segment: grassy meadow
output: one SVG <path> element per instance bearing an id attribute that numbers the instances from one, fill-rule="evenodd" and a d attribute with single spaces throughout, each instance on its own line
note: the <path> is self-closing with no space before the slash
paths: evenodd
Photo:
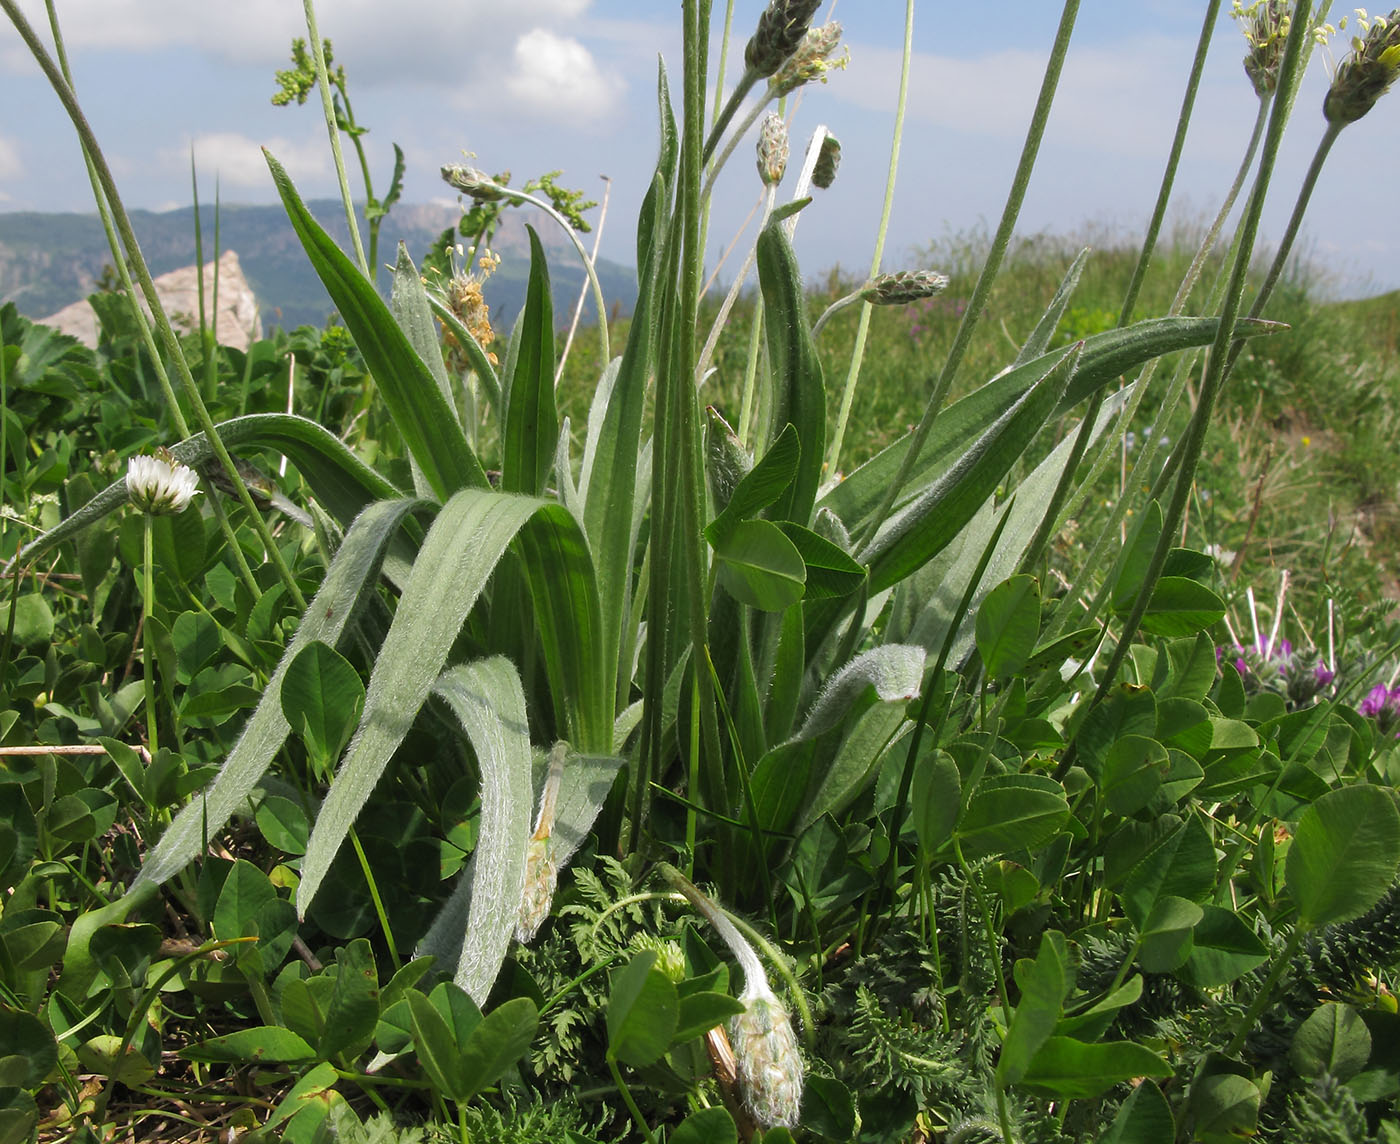
<path id="1" fill-rule="evenodd" d="M 378 193 L 340 65 L 309 18 L 274 102 L 323 105 L 352 215 L 354 177 L 366 224 L 345 249 L 317 222 L 275 154 L 268 175 L 338 318 L 233 349 L 134 303 L 155 293 L 119 193 L 65 74 L 13 0 L 0 3 L 73 118 L 112 245 L 115 288 L 93 296 L 103 333 L 95 351 L 0 308 L 0 1141 L 422 1144 L 906 1142 L 913 1144 L 1400 1143 L 1400 623 L 1396 617 L 1400 296 L 1328 302 L 1324 269 L 1290 257 L 1312 186 L 1278 187 L 1272 165 L 1290 116 L 1315 132 L 1317 109 L 1292 104 L 1326 11 L 1269 0 L 1236 11 L 1260 123 L 1217 221 L 1155 240 L 1018 234 L 1018 216 L 1078 11 L 1067 1 L 1016 176 L 994 231 L 934 238 L 917 266 L 870 281 L 799 267 L 787 224 L 839 175 L 839 143 L 819 130 L 807 157 L 772 106 L 839 67 L 839 25 L 813 25 L 816 0 L 772 0 L 756 18 L 738 74 L 715 75 L 707 3 L 682 3 L 682 53 L 658 82 L 659 155 L 636 226 L 638 300 L 632 318 L 563 333 L 543 245 L 532 235 L 525 305 L 509 330 L 491 328 L 489 241 L 509 205 L 534 204 L 568 235 L 596 303 L 603 290 L 580 237 L 586 203 L 549 173 L 517 186 L 464 164 L 445 168 L 462 221 L 375 289 L 378 229 L 401 190 L 403 153 Z M 767 202 L 752 248 L 757 289 L 704 291 L 707 187 L 753 145 Z M 1400 13 L 1358 17 L 1325 99 L 1318 159 L 1400 79 Z M 1255 248 L 1269 195 L 1297 203 L 1278 251 Z"/>

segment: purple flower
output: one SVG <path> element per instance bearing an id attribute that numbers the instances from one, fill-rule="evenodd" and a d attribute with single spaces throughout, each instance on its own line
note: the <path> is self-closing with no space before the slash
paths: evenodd
<path id="1" fill-rule="evenodd" d="M 1389 734 L 1400 722 L 1400 686 L 1389 688 L 1383 684 L 1377 684 L 1359 704 L 1358 709 L 1360 714 L 1376 721 L 1378 731 L 1382 734 Z M 1400 729 L 1396 729 L 1396 736 L 1400 738 Z"/>

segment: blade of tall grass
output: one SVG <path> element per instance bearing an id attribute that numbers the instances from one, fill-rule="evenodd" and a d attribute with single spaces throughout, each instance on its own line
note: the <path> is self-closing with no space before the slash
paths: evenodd
<path id="1" fill-rule="evenodd" d="M 476 756 L 481 774 L 481 811 L 474 857 L 470 906 L 454 981 L 480 1005 L 484 1005 L 508 949 L 523 895 L 534 801 L 531 777 L 532 762 L 525 697 L 515 668 L 505 657 L 494 657 L 449 669 L 432 686 L 459 718 Z"/>
<path id="2" fill-rule="evenodd" d="M 485 472 L 471 448 L 437 380 L 396 322 L 370 281 L 358 271 L 309 212 L 284 168 L 270 153 L 264 152 L 280 197 L 303 247 L 355 340 L 395 424 L 436 497 L 442 501 L 461 488 L 489 488 Z"/>
<path id="3" fill-rule="evenodd" d="M 991 248 L 960 323 L 948 356 L 921 418 L 912 435 L 910 448 L 886 490 L 872 521 L 858 535 L 861 540 L 871 540 L 874 530 L 887 516 L 909 480 L 924 443 L 955 379 L 979 321 L 1013 233 L 1038 154 L 1078 12 L 1079 0 L 1066 0 L 1016 172 Z"/>

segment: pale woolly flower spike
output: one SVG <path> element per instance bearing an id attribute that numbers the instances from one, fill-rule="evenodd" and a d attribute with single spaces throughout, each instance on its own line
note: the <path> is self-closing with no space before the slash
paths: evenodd
<path id="1" fill-rule="evenodd" d="M 199 492 L 197 475 L 193 470 L 177 461 L 167 452 L 160 450 L 165 455 L 143 455 L 130 458 L 126 478 L 126 486 L 130 501 L 138 510 L 151 515 L 169 515 L 183 512 Z"/>
<path id="2" fill-rule="evenodd" d="M 782 65 L 770 81 L 770 91 L 779 96 L 788 94 L 797 88 L 817 80 L 826 83 L 829 70 L 845 70 L 849 62 L 849 49 L 838 59 L 830 58 L 838 45 L 842 34 L 842 26 L 835 20 L 807 31 L 796 50 Z"/>
<path id="3" fill-rule="evenodd" d="M 506 197 L 506 191 L 488 175 L 476 168 L 465 164 L 454 164 L 441 167 L 441 177 L 450 185 L 460 192 L 479 202 L 499 201 Z"/>
<path id="4" fill-rule="evenodd" d="M 949 283 L 948 276 L 929 270 L 913 270 L 884 274 L 871 281 L 861 292 L 863 298 L 875 305 L 904 305 L 936 295 L 946 289 Z"/>
<path id="5" fill-rule="evenodd" d="M 557 810 L 557 801 L 567 743 L 556 743 L 551 753 L 549 767 L 542 792 L 534 831 L 527 849 L 525 883 L 515 929 L 516 940 L 524 945 L 532 940 L 549 913 L 557 883 L 558 870 L 552 845 L 552 832 Z"/>
<path id="6" fill-rule="evenodd" d="M 761 123 L 757 147 L 757 165 L 761 180 L 765 186 L 773 186 L 780 182 L 785 172 L 790 152 L 788 130 L 781 116 L 771 111 Z"/>

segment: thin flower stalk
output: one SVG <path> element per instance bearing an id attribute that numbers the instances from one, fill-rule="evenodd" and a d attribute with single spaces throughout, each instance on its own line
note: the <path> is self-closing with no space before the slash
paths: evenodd
<path id="1" fill-rule="evenodd" d="M 958 373 L 1008 248 L 1038 155 L 1079 9 L 1079 0 L 1066 0 L 1016 172 L 990 251 L 954 338 L 953 344 L 921 418 L 911 436 L 901 465 L 859 541 L 863 546 L 869 544 L 879 523 L 886 520 L 912 473 L 938 413 Z"/>
<path id="2" fill-rule="evenodd" d="M 111 210 L 113 220 L 160 335 L 160 343 L 175 366 L 181 387 L 216 458 L 234 483 L 250 519 L 289 596 L 298 608 L 305 609 L 305 600 L 266 524 L 237 473 L 236 467 L 218 433 L 189 368 L 176 335 L 163 308 L 110 168 L 73 90 L 19 8 L 16 0 L 0 0 L 0 5 L 50 83 L 73 124 L 83 149 L 93 163 L 104 197 Z"/>
<path id="3" fill-rule="evenodd" d="M 914 9 L 914 0 L 906 0 L 905 25 L 901 71 L 885 191 L 871 261 L 870 278 L 875 278 L 879 273 L 892 209 L 908 95 L 908 87 L 911 68 Z M 861 371 L 872 311 L 872 302 L 866 298 L 862 303 L 853 350 L 844 385 L 837 419 L 827 457 L 826 472 L 829 478 L 838 472 L 840 456 L 858 379 Z"/>
<path id="4" fill-rule="evenodd" d="M 1138 295 L 1153 253 L 1170 198 L 1219 10 L 1220 0 L 1209 0 L 1179 115 L 1176 130 L 1154 208 L 1134 272 L 1121 307 L 1117 325 L 1121 328 L 1131 324 Z M 1060 514 L 1068 501 L 1082 459 L 1097 428 L 1100 412 L 1108 391 L 1099 388 L 1090 398 L 1069 456 L 1046 509 L 1021 562 L 1021 571 L 1028 571 L 1036 565 L 1046 545 L 1061 525 Z M 1155 364 L 1155 358 L 1143 371 L 1145 376 L 1135 391 L 1139 401 Z M 1213 244 L 1215 232 L 1225 217 L 1221 212 L 1206 243 Z M 1101 450 L 1095 461 L 1106 463 L 1109 451 Z M 1110 536 L 1114 530 L 1110 524 L 1099 536 Z M 1126 416 L 1118 422 L 1124 426 L 1133 422 Z M 1102 467 L 1097 466 L 1092 479 L 1096 479 Z M 1086 482 L 1079 487 L 1090 488 L 1093 484 Z M 1255 136 L 1263 122 L 1261 114 Z M 1241 182 L 1246 167 L 1238 175 Z M 1129 498 L 1119 497 L 1120 504 Z"/>
<path id="5" fill-rule="evenodd" d="M 313 57 L 326 125 L 349 230 L 357 261 L 363 274 L 372 281 L 375 273 L 368 263 L 363 247 L 342 151 L 323 43 L 318 31 L 313 0 L 302 0 L 309 39 L 309 46 Z"/>
<path id="6" fill-rule="evenodd" d="M 611 359 L 606 303 L 594 262 L 572 226 L 549 202 L 525 191 L 497 183 L 474 168 L 461 165 L 450 165 L 442 167 L 441 176 L 451 186 L 474 199 L 485 201 L 508 199 L 530 204 L 540 210 L 557 223 L 571 241 L 581 261 L 591 288 L 598 317 L 601 368 L 606 369 Z"/>
<path id="7" fill-rule="evenodd" d="M 1248 268 L 1263 209 L 1264 200 L 1286 124 L 1291 97 L 1301 75 L 1304 42 L 1308 37 L 1304 21 L 1296 21 L 1290 30 L 1270 120 L 1254 184 L 1240 229 L 1238 249 L 1219 319 L 1219 328 L 1202 384 L 1199 402 L 1182 442 L 1177 481 L 1163 515 L 1163 527 L 1136 600 L 1124 624 L 1120 640 L 1105 667 L 1094 702 L 1105 698 L 1129 650 L 1132 635 L 1140 625 L 1181 522 L 1215 404 L 1229 371 L 1227 356 L 1231 354 L 1235 322 L 1239 315 Z"/>

